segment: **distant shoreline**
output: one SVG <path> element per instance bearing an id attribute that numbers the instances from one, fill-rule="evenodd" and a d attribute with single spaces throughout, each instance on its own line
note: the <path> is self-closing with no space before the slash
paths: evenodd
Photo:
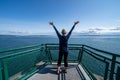
<path id="1" fill-rule="evenodd" d="M 0 34 L 0 36 L 57 36 L 55 35 L 5 35 L 7 34 L 3 35 Z M 103 35 L 99 34 L 101 35 L 71 35 L 74 36 L 120 36 L 120 35 L 113 35 L 115 34 L 111 35 Z"/>

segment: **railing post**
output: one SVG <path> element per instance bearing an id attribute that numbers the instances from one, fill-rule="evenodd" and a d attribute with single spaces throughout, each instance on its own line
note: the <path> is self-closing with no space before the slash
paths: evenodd
<path id="1" fill-rule="evenodd" d="M 115 67 L 116 55 L 113 55 L 112 58 L 111 68 L 110 73 L 110 80 L 113 80 L 114 73 Z"/>
<path id="2" fill-rule="evenodd" d="M 4 80 L 8 80 L 9 76 L 8 75 L 8 70 L 7 63 L 4 59 L 3 62 L 3 78 Z"/>
<path id="3" fill-rule="evenodd" d="M 118 65 L 117 70 L 116 80 L 120 80 L 120 67 Z"/>
<path id="4" fill-rule="evenodd" d="M 47 44 L 45 44 L 45 51 L 50 63 L 51 64 L 52 63 L 50 55 L 50 52 L 47 47 Z"/>
<path id="5" fill-rule="evenodd" d="M 81 54 L 78 56 L 80 56 L 79 59 L 79 64 L 81 62 L 83 54 L 84 46 L 85 45 L 82 45 Z"/>
<path id="6" fill-rule="evenodd" d="M 49 56 L 50 62 L 51 65 L 52 63 L 52 57 L 50 51 L 50 49 L 48 49 Z"/>
<path id="7" fill-rule="evenodd" d="M 0 80 L 4 80 L 2 78 L 2 68 L 0 64 Z"/>

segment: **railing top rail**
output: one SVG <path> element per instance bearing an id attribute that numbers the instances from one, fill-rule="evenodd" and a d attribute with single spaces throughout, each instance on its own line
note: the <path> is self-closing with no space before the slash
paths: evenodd
<path id="1" fill-rule="evenodd" d="M 35 45 L 27 46 L 23 47 L 15 48 L 4 50 L 0 50 L 0 53 L 3 53 L 13 51 L 17 50 L 30 48 L 34 47 L 41 46 L 41 44 L 39 44 Z"/>
<path id="2" fill-rule="evenodd" d="M 88 46 L 89 45 L 79 44 L 68 44 L 69 47 L 69 45 L 73 46 L 71 45 L 78 46 L 84 46 L 88 48 L 93 49 L 93 50 L 101 52 L 106 54 L 113 55 L 120 57 L 120 55 L 115 53 L 110 52 L 102 50 L 92 47 Z M 58 43 L 46 43 L 45 45 L 49 46 L 54 45 L 58 45 Z"/>
<path id="3" fill-rule="evenodd" d="M 16 48 L 5 50 L 0 50 L 0 53 L 3 53 L 17 50 L 30 48 L 34 47 L 38 47 L 43 45 L 50 46 L 56 46 L 57 45 L 58 47 L 58 43 L 48 43 L 44 44 L 40 44 L 28 46 Z M 95 48 L 91 47 L 87 45 L 79 44 L 68 44 L 68 46 L 79 46 L 77 47 L 82 46 L 83 46 L 94 50 L 100 52 L 107 54 L 112 55 L 119 57 L 120 57 L 120 55 L 110 52 L 109 52 Z"/>
<path id="4" fill-rule="evenodd" d="M 97 51 L 107 54 L 116 56 L 120 57 L 120 55 L 118 54 L 117 54 L 110 52 L 102 50 L 95 48 L 85 45 L 84 46 L 94 50 Z"/>
<path id="5" fill-rule="evenodd" d="M 68 46 L 82 46 L 84 44 L 68 44 Z M 46 43 L 45 45 L 49 46 L 52 45 L 60 45 L 57 43 Z M 44 45 L 44 44 L 43 43 L 43 45 Z"/>
<path id="6" fill-rule="evenodd" d="M 0 59 L 8 58 L 11 57 L 23 54 L 34 51 L 39 50 L 40 50 L 38 47 L 37 49 L 33 49 L 25 51 L 14 53 L 16 54 L 11 54 L 3 56 L 0 57 Z"/>

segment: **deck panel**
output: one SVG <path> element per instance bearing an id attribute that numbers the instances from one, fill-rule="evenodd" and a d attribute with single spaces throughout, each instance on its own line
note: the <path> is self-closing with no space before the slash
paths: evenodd
<path id="1" fill-rule="evenodd" d="M 56 70 L 57 68 L 56 64 L 51 64 L 53 65 L 48 65 L 46 66 L 38 72 L 28 79 L 26 80 L 82 80 L 79 73 L 78 74 L 77 65 L 73 64 L 74 65 L 69 65 L 67 72 L 68 73 L 64 73 L 64 69 L 62 67 L 62 70 L 60 74 L 57 74 Z"/>

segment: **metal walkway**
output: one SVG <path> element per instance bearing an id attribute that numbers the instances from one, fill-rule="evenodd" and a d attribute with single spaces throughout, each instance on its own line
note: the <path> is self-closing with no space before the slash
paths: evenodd
<path id="1" fill-rule="evenodd" d="M 51 64 L 53 65 L 48 65 L 46 66 L 38 72 L 28 79 L 26 80 L 83 80 L 84 76 L 83 78 L 83 74 L 81 74 L 81 71 L 79 67 L 77 66 L 79 65 L 74 64 L 70 64 L 68 68 L 67 73 L 64 73 L 63 67 L 61 68 L 62 70 L 60 74 L 57 74 L 56 69 L 57 68 L 56 64 Z"/>

